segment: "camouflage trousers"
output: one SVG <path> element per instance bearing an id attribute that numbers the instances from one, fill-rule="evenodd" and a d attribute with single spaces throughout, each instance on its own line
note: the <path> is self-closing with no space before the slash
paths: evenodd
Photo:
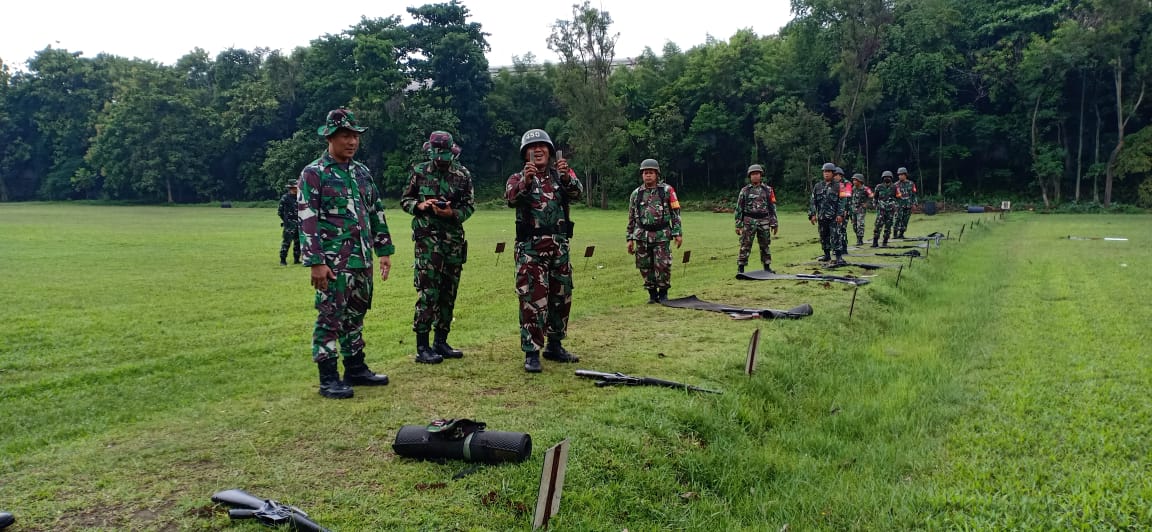
<path id="1" fill-rule="evenodd" d="M 895 206 L 890 205 L 878 207 L 873 235 L 874 239 L 881 236 L 881 229 L 883 228 L 882 236 L 885 241 L 889 239 L 890 234 L 893 224 L 895 212 Z"/>
<path id="2" fill-rule="evenodd" d="M 855 235 L 858 241 L 864 239 L 865 229 L 866 209 L 860 208 L 855 210 L 850 213 L 850 217 L 852 222 Z"/>
<path id="3" fill-rule="evenodd" d="M 738 266 L 744 266 L 748 264 L 752 245 L 754 240 L 759 241 L 760 259 L 762 264 L 770 264 L 772 260 L 770 251 L 771 235 L 771 227 L 766 224 L 760 224 L 754 220 L 745 223 L 740 235 L 740 246 L 737 261 Z"/>
<path id="4" fill-rule="evenodd" d="M 847 253 L 847 230 L 850 220 L 844 219 L 843 223 L 837 224 L 833 221 L 834 232 L 837 234 L 837 238 L 838 246 L 833 248 L 835 250 L 842 254 Z"/>
<path id="5" fill-rule="evenodd" d="M 287 254 L 290 248 L 291 248 L 295 262 L 299 262 L 301 257 L 300 244 L 300 232 L 298 227 L 289 227 L 285 226 L 282 231 L 282 241 L 280 249 L 280 258 L 281 262 L 286 261 Z"/>
<path id="6" fill-rule="evenodd" d="M 635 256 L 635 264 L 644 280 L 645 289 L 669 288 L 671 275 L 672 259 L 669 241 L 647 242 L 636 239 L 634 252 Z"/>
<path id="7" fill-rule="evenodd" d="M 894 226 L 894 231 L 898 234 L 903 235 L 908 225 L 912 209 L 912 205 L 897 205 Z"/>
<path id="8" fill-rule="evenodd" d="M 844 224 L 839 224 L 833 219 L 821 219 L 817 220 L 818 229 L 822 250 L 827 254 L 830 252 L 842 253 L 841 249 L 845 247 L 844 240 Z"/>
<path id="9" fill-rule="evenodd" d="M 362 353 L 364 346 L 362 334 L 364 317 L 371 305 L 373 290 L 372 268 L 357 268 L 334 272 L 337 279 L 330 279 L 326 290 L 316 290 L 315 304 L 318 314 L 313 334 L 312 351 L 314 361 L 319 362 L 336 357 L 342 352 L 346 357 Z"/>
<path id="10" fill-rule="evenodd" d="M 462 268 L 462 263 L 466 261 L 466 245 L 462 234 L 449 234 L 437 233 L 414 240 L 414 283 L 417 293 L 413 323 L 413 331 L 420 334 L 434 330 L 445 333 L 450 331 Z"/>
<path id="11" fill-rule="evenodd" d="M 521 347 L 524 352 L 538 351 L 544 348 L 546 339 L 562 340 L 565 336 L 571 306 L 573 285 L 568 243 L 556 243 L 549 237 L 545 237 L 534 248 L 531 242 L 517 242 L 515 253 L 517 267 L 516 278 L 516 289 L 520 304 Z"/>

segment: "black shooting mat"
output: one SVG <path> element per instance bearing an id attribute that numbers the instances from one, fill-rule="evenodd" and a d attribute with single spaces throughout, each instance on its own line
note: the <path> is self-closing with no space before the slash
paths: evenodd
<path id="1" fill-rule="evenodd" d="M 885 268 L 899 267 L 902 264 L 896 263 L 868 263 L 850 262 L 840 265 L 836 265 L 832 263 L 816 262 L 805 262 L 807 263 L 789 264 L 790 267 L 801 266 L 818 266 L 827 269 L 834 269 L 854 267 L 861 268 L 867 270 L 875 270 Z"/>
<path id="2" fill-rule="evenodd" d="M 949 239 L 945 234 L 938 232 L 934 232 L 924 236 L 914 237 L 904 237 L 894 240 L 913 241 L 930 241 Z"/>
<path id="3" fill-rule="evenodd" d="M 738 273 L 735 277 L 739 280 L 761 281 L 772 280 L 792 280 L 815 281 L 823 281 L 838 282 L 857 285 L 862 285 L 870 283 L 870 280 L 857 277 L 839 276 L 824 274 L 802 274 L 780 273 L 770 273 L 763 270 L 758 270 L 744 273 Z"/>
<path id="4" fill-rule="evenodd" d="M 864 257 L 868 256 L 887 257 L 901 257 L 905 258 L 910 257 L 920 257 L 923 255 L 919 250 L 911 249 L 906 251 L 897 253 L 897 252 L 888 253 L 884 252 L 868 253 L 850 253 L 843 255 L 847 257 Z"/>
<path id="5" fill-rule="evenodd" d="M 667 299 L 660 302 L 667 307 L 710 311 L 724 313 L 734 317 L 759 317 L 765 319 L 797 319 L 813 315 L 813 310 L 810 304 L 803 304 L 788 310 L 781 310 L 762 308 L 752 308 L 716 303 L 698 299 L 696 295 L 673 299 Z"/>

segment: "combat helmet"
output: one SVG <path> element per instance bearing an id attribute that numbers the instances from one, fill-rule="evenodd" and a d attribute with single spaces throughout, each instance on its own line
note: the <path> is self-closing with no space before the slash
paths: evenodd
<path id="1" fill-rule="evenodd" d="M 542 129 L 531 129 L 523 134 L 521 140 L 520 155 L 522 160 L 524 160 L 527 147 L 532 144 L 539 143 L 544 143 L 548 146 L 551 157 L 555 157 L 556 152 L 555 147 L 548 134 Z"/>
<path id="2" fill-rule="evenodd" d="M 646 169 L 652 169 L 657 171 L 658 175 L 660 174 L 660 167 L 658 161 L 654 159 L 649 158 L 644 160 L 640 163 L 640 167 L 641 172 Z"/>
<path id="3" fill-rule="evenodd" d="M 297 188 L 298 184 L 297 180 L 289 180 L 287 183 L 285 188 Z"/>
<path id="4" fill-rule="evenodd" d="M 841 176 L 844 176 L 845 174 L 844 170 L 841 167 L 837 166 L 834 169 L 834 173 Z"/>
<path id="5" fill-rule="evenodd" d="M 763 175 L 764 171 L 762 166 L 758 164 L 754 164 L 749 166 L 745 175 L 749 175 L 754 172 L 759 172 Z"/>
<path id="6" fill-rule="evenodd" d="M 829 163 L 824 163 L 822 167 L 822 171 L 832 171 L 834 172 L 837 168 L 835 164 L 828 162 Z"/>
<path id="7" fill-rule="evenodd" d="M 908 171 L 906 167 L 899 167 L 896 173 L 898 174 L 896 175 L 903 174 L 908 174 Z"/>
<path id="8" fill-rule="evenodd" d="M 851 178 L 853 181 L 858 180 L 863 183 L 864 181 L 864 176 L 860 173 L 855 173 Z"/>

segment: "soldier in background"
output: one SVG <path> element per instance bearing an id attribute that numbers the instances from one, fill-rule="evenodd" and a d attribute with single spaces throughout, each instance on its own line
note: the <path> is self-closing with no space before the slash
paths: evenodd
<path id="1" fill-rule="evenodd" d="M 415 361 L 419 363 L 440 363 L 445 358 L 462 358 L 464 353 L 451 347 L 447 342 L 453 318 L 455 302 L 463 265 L 467 257 L 467 246 L 463 224 L 474 212 L 474 193 L 470 173 L 457 159 L 461 150 L 448 132 L 434 131 L 423 147 L 430 160 L 413 165 L 409 181 L 401 199 L 401 209 L 413 215 L 412 226 L 414 246 L 414 283 L 417 293 L 413 323 L 417 349 Z M 434 329 L 434 342 L 429 346 L 429 333 Z"/>
<path id="2" fill-rule="evenodd" d="M 869 203 L 873 197 L 873 191 L 865 184 L 863 174 L 857 173 L 852 176 L 852 187 L 851 196 L 849 204 L 849 216 L 852 222 L 854 231 L 856 238 L 856 246 L 864 246 L 863 238 L 865 233 L 865 225 L 866 211 Z"/>
<path id="3" fill-rule="evenodd" d="M 904 167 L 900 167 L 897 171 L 898 180 L 895 184 L 895 193 L 897 204 L 897 208 L 895 220 L 895 238 L 905 238 L 905 234 L 910 218 L 913 205 L 917 202 L 917 190 L 915 184 L 908 179 L 908 170 Z"/>
<path id="4" fill-rule="evenodd" d="M 738 272 L 743 273 L 748 262 L 753 239 L 759 242 L 760 258 L 764 271 L 774 273 L 770 266 L 772 260 L 770 249 L 771 237 L 778 232 L 778 223 L 774 190 L 763 182 L 763 169 L 761 165 L 755 164 L 748 167 L 747 174 L 750 183 L 740 190 L 735 209 L 735 224 L 736 232 L 740 237 L 740 246 L 737 260 Z"/>
<path id="5" fill-rule="evenodd" d="M 366 364 L 362 331 L 365 313 L 371 308 L 373 289 L 372 261 L 373 251 L 379 258 L 382 282 L 387 280 L 391 265 L 390 257 L 395 251 L 387 224 L 380 194 L 367 167 L 353 158 L 358 151 L 361 133 L 368 128 L 358 126 L 351 111 L 342 108 L 328 112 L 325 123 L 316 130 L 328 143 L 327 150 L 303 169 L 300 177 L 299 210 L 303 264 L 311 268 L 311 283 L 315 290 L 315 306 L 318 312 L 312 339 L 312 355 L 319 368 L 320 394 L 325 397 L 340 399 L 353 397 L 352 385 L 387 385 L 389 377 L 372 372 Z M 341 381 L 336 362 L 342 354 L 346 373 Z"/>
<path id="6" fill-rule="evenodd" d="M 654 159 L 645 159 L 640 165 L 642 184 L 630 194 L 627 231 L 628 252 L 635 255 L 635 263 L 644 281 L 644 285 L 650 296 L 648 303 L 654 303 L 667 299 L 670 282 L 672 262 L 670 241 L 674 240 L 678 249 L 683 242 L 679 203 L 672 188 L 660 180 L 659 163 Z"/>
<path id="7" fill-rule="evenodd" d="M 810 200 L 809 219 L 813 225 L 817 225 L 821 243 L 824 254 L 820 260 L 827 262 L 832 260 L 829 253 L 835 252 L 835 264 L 844 264 L 842 257 L 842 250 L 841 233 L 837 228 L 843 225 L 846 199 L 841 197 L 840 184 L 834 180 L 835 171 L 837 167 L 832 163 L 825 163 L 822 168 L 823 181 L 817 182 L 813 189 Z"/>
<path id="8" fill-rule="evenodd" d="M 895 188 L 892 182 L 893 176 L 892 171 L 883 171 L 882 176 L 883 182 L 875 187 L 874 194 L 877 212 L 872 244 L 873 248 L 878 247 L 878 242 L 883 228 L 883 246 L 887 247 L 896 209 L 895 196 Z"/>
<path id="9" fill-rule="evenodd" d="M 282 234 L 282 241 L 280 251 L 280 266 L 287 266 L 286 260 L 289 249 L 291 247 L 295 264 L 301 264 L 300 255 L 299 222 L 297 200 L 298 189 L 296 180 L 291 180 L 286 184 L 287 192 L 282 196 L 278 208 L 278 215 L 281 220 Z"/>
<path id="10" fill-rule="evenodd" d="M 521 347 L 525 354 L 524 371 L 535 373 L 541 371 L 540 352 L 543 347 L 545 359 L 566 363 L 579 362 L 578 358 L 563 348 L 561 342 L 565 337 L 571 305 L 573 285 L 569 251 L 569 240 L 574 232 L 569 211 L 569 203 L 581 200 L 583 192 L 582 184 L 564 159 L 556 159 L 556 150 L 548 134 L 542 129 L 532 129 L 522 134 L 520 156 L 526 162 L 522 170 L 507 179 L 505 198 L 509 207 L 516 208 L 516 289 L 520 303 Z"/>

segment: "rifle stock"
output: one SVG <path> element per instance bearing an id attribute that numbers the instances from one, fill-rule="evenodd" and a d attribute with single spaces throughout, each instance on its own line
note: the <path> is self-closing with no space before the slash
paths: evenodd
<path id="1" fill-rule="evenodd" d="M 589 370 L 576 370 L 575 375 L 582 377 L 593 378 L 598 379 L 595 385 L 599 387 L 614 385 L 630 385 L 634 386 L 647 385 L 717 394 L 722 394 L 720 391 L 706 389 L 682 383 L 647 377 L 638 377 L 627 375 L 620 373 L 608 373 Z"/>
<path id="2" fill-rule="evenodd" d="M 288 524 L 289 530 L 307 532 L 330 532 L 310 519 L 305 512 L 293 506 L 285 505 L 273 500 L 262 499 L 239 489 L 231 489 L 216 493 L 211 497 L 211 501 L 233 507 L 228 511 L 230 519 L 257 519 L 263 524 L 270 526 Z"/>

